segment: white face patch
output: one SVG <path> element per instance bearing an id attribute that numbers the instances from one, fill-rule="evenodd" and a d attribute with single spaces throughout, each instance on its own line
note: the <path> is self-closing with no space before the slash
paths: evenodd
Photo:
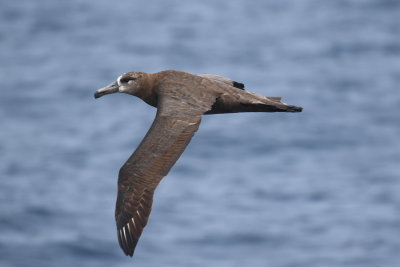
<path id="1" fill-rule="evenodd" d="M 136 81 L 137 78 L 135 77 L 128 76 L 127 73 L 124 73 L 117 78 L 118 91 L 122 93 L 126 93 L 134 95 L 134 94 L 138 89 L 139 91 L 138 85 Z"/>
<path id="2" fill-rule="evenodd" d="M 124 74 L 120 75 L 117 79 L 117 82 L 118 86 L 121 86 L 121 82 L 120 81 L 122 77 Z"/>
<path id="3" fill-rule="evenodd" d="M 123 76 L 124 74 L 125 76 L 125 73 L 121 75 L 117 78 L 117 83 L 119 87 L 119 92 L 123 92 L 126 91 L 126 88 L 122 85 L 121 80 Z"/>

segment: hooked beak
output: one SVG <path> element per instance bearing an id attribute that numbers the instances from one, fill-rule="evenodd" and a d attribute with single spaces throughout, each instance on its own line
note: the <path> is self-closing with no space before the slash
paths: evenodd
<path id="1" fill-rule="evenodd" d="M 118 82 L 115 82 L 103 88 L 99 89 L 95 92 L 94 96 L 96 99 L 104 95 L 110 94 L 114 93 L 119 92 L 119 87 L 117 83 Z"/>

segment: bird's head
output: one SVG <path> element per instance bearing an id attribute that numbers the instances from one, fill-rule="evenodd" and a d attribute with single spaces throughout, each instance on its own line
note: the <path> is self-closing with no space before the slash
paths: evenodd
<path id="1" fill-rule="evenodd" d="M 142 77 L 142 73 L 136 72 L 127 72 L 129 73 L 125 73 L 118 77 L 116 81 L 109 85 L 103 88 L 97 90 L 94 95 L 95 98 L 98 98 L 104 95 L 109 94 L 120 92 L 129 94 L 134 95 L 140 90 L 141 82 L 140 78 Z"/>

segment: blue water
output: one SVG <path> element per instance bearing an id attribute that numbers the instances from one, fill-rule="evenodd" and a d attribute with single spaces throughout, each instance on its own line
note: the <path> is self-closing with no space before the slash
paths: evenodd
<path id="1" fill-rule="evenodd" d="M 271 0 L 133 1 L 77 0 L 61 1 L 1 0 L 0 8 L 0 267 L 137 266 L 224 266 L 331 267 L 335 266 L 400 267 L 400 26 L 400 2 L 396 0 L 345 0 L 329 1 L 307 0 Z M 260 94 L 284 97 L 284 102 L 305 107 L 301 114 L 238 114 L 205 116 L 199 131 L 179 161 L 157 190 L 152 215 L 132 259 L 124 256 L 117 243 L 114 215 L 118 169 L 142 139 L 153 119 L 156 111 L 137 98 L 117 93 L 94 101 L 93 92 L 127 71 L 157 72 L 165 69 L 176 69 L 196 73 L 213 73 L 226 76 L 245 83 L 247 88 Z"/>

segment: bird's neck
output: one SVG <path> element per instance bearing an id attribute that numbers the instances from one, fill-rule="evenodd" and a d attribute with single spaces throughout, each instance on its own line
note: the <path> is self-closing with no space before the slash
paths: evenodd
<path id="1" fill-rule="evenodd" d="M 153 106 L 156 107 L 157 105 L 157 97 L 154 89 L 156 77 L 152 77 L 157 74 L 153 74 L 146 73 L 142 74 L 144 75 L 141 86 L 141 90 L 135 95 L 140 98 L 148 104 Z"/>

